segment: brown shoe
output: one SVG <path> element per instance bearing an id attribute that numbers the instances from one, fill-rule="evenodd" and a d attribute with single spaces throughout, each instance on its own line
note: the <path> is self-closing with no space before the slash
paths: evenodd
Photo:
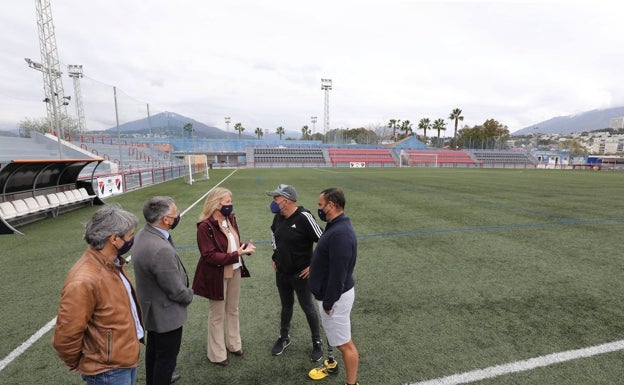
<path id="1" fill-rule="evenodd" d="M 240 357 L 242 357 L 244 353 L 242 347 L 240 350 L 231 352 L 234 355 Z"/>
<path id="2" fill-rule="evenodd" d="M 218 362 L 211 362 L 217 365 L 222 366 L 224 367 L 229 365 L 229 363 L 230 363 L 228 359 L 225 359 L 225 360 Z"/>

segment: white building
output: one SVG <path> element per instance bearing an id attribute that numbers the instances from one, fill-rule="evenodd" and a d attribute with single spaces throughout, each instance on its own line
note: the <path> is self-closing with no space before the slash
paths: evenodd
<path id="1" fill-rule="evenodd" d="M 619 117 L 621 118 L 612 118 L 610 121 L 610 128 L 615 129 L 619 129 L 624 128 L 624 117 Z"/>

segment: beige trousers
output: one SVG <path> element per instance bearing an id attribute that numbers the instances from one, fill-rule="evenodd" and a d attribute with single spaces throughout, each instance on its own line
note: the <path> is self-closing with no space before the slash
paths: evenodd
<path id="1" fill-rule="evenodd" d="M 225 300 L 221 301 L 217 300 L 209 300 L 209 314 L 207 324 L 207 353 L 208 359 L 212 362 L 220 362 L 227 359 L 227 351 L 235 352 L 242 348 L 242 344 L 240 335 L 239 314 L 238 308 L 241 282 L 241 270 L 240 268 L 233 271 L 233 278 L 224 278 L 224 296 Z"/>

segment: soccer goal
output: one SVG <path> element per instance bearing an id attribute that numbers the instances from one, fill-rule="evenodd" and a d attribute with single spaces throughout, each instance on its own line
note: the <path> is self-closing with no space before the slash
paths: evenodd
<path id="1" fill-rule="evenodd" d="M 209 169 L 206 155 L 185 155 L 184 158 L 184 163 L 187 171 L 184 176 L 185 182 L 192 185 L 195 181 L 208 180 L 209 178 Z"/>
<path id="2" fill-rule="evenodd" d="M 418 152 L 419 153 L 411 152 L 412 153 L 402 151 L 400 157 L 402 167 L 408 166 L 411 167 L 438 167 L 438 154 L 430 154 Z"/>

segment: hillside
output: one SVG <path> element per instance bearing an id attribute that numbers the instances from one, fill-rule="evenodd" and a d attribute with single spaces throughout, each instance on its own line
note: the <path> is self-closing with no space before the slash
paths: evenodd
<path id="1" fill-rule="evenodd" d="M 615 118 L 624 117 L 624 107 L 617 107 L 607 109 L 593 110 L 574 115 L 555 117 L 548 120 L 537 123 L 512 133 L 513 136 L 529 135 L 537 133 L 546 134 L 564 134 L 586 132 L 610 127 L 610 119 Z"/>
<path id="2" fill-rule="evenodd" d="M 229 132 L 220 129 L 179 114 L 170 112 L 163 112 L 151 117 L 149 121 L 145 118 L 122 124 L 119 128 L 120 132 L 129 135 L 129 134 L 150 135 L 150 124 L 151 126 L 151 133 L 155 136 L 162 136 L 175 138 L 179 138 L 189 134 L 182 128 L 188 123 L 192 123 L 194 131 L 194 138 L 213 139 L 219 139 L 238 138 L 238 133 L 234 129 L 234 122 L 229 126 Z M 245 129 L 241 134 L 241 139 L 258 139 L 254 133 L 255 128 L 245 127 Z M 287 131 L 283 138 L 291 137 L 297 139 L 301 136 L 301 133 Z M 279 139 L 279 136 L 273 132 L 262 137 L 262 139 Z M 106 129 L 105 132 L 116 135 L 117 127 Z"/>

